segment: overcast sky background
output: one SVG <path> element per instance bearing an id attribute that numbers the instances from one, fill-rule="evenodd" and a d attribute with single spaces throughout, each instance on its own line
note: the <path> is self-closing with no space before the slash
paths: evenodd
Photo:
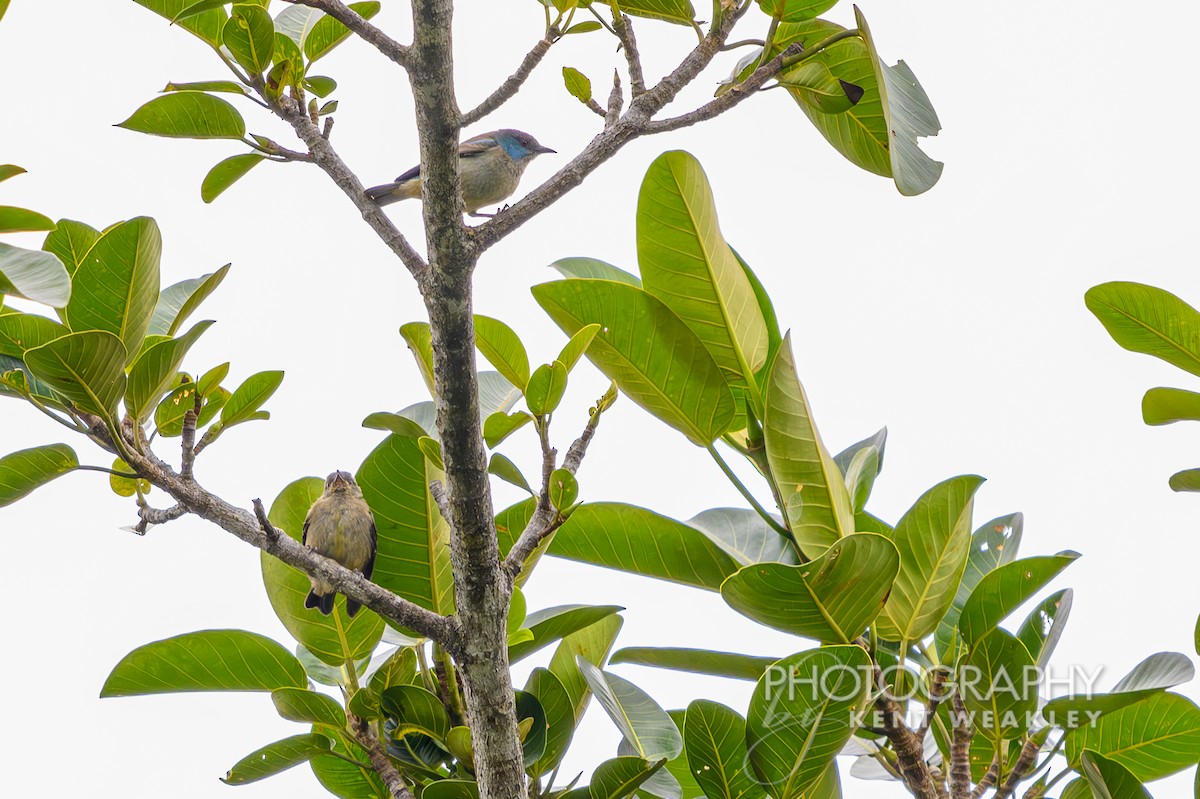
<path id="1" fill-rule="evenodd" d="M 988 477 L 976 498 L 975 523 L 1018 510 L 1026 514 L 1022 554 L 1084 553 L 1052 586 L 1075 588 L 1074 610 L 1055 663 L 1105 667 L 1104 689 L 1153 651 L 1189 652 L 1199 603 L 1200 497 L 1170 492 L 1168 475 L 1200 463 L 1200 434 L 1195 427 L 1148 428 L 1140 422 L 1140 394 L 1155 384 L 1195 388 L 1195 380 L 1165 364 L 1118 349 L 1082 304 L 1087 287 L 1123 278 L 1158 285 L 1200 305 L 1195 249 L 1197 162 L 1188 138 L 1200 123 L 1190 90 L 1197 65 L 1184 34 L 1200 27 L 1200 6 L 1183 2 L 1143 2 L 1135 19 L 1123 3 L 1026 4 L 862 1 L 882 56 L 908 61 L 937 107 L 945 132 L 924 147 L 947 165 L 940 184 L 921 198 L 902 198 L 889 181 L 857 170 L 828 146 L 784 92 L 769 92 L 712 123 L 634 143 L 562 201 L 487 254 L 477 274 L 476 309 L 512 324 L 538 363 L 554 358 L 565 338 L 533 302 L 527 287 L 556 276 L 546 265 L 563 256 L 589 255 L 635 270 L 634 216 L 638 186 L 648 164 L 664 148 L 685 148 L 701 159 L 713 186 L 724 232 L 762 278 L 795 342 L 798 367 L 827 445 L 835 451 L 888 425 L 886 464 L 870 507 L 894 522 L 925 489 L 957 473 Z M 201 483 L 237 505 L 270 498 L 294 478 L 356 467 L 380 438 L 359 420 L 427 398 L 397 327 L 425 316 L 411 279 L 323 174 L 311 166 L 264 164 L 211 205 L 200 202 L 199 185 L 209 166 L 243 149 L 238 144 L 151 138 L 112 127 L 171 81 L 227 78 L 206 45 L 128 0 L 15 1 L 0 26 L 0 160 L 31 172 L 0 186 L 0 201 L 102 226 L 141 214 L 156 216 L 164 234 L 163 285 L 234 264 L 223 286 L 194 318 L 219 320 L 191 352 L 194 370 L 232 360 L 231 385 L 259 369 L 285 369 L 288 377 L 268 406 L 273 420 L 238 428 L 202 456 L 196 470 Z M 226 626 L 253 630 L 293 646 L 265 600 L 256 551 L 199 520 L 183 519 L 139 538 L 117 529 L 135 522 L 135 503 L 112 496 L 102 475 L 79 472 L 0 512 L 0 577 L 8 599 L 0 671 L 5 795 L 58 795 L 85 785 L 89 796 L 228 797 L 218 777 L 252 749 L 304 729 L 277 717 L 267 694 L 96 698 L 109 670 L 133 647 L 176 634 Z M 560 561 L 544 563 L 528 592 L 530 609 L 580 601 L 627 606 L 619 645 L 697 646 L 783 656 L 807 645 L 741 619 L 718 596 Z M 683 519 L 714 505 L 745 505 L 714 465 L 687 441 L 623 398 L 605 418 L 580 475 L 584 500 L 626 500 Z M 407 78 L 371 48 L 351 40 L 319 67 L 340 82 L 333 142 L 366 184 L 384 182 L 416 162 Z M 564 91 L 560 67 L 578 66 L 601 87 L 619 59 L 607 34 L 561 41 L 518 98 L 466 134 L 517 126 L 559 151 L 532 164 L 523 191 L 548 177 L 597 132 L 600 121 Z M 463 0 L 455 33 L 461 106 L 470 108 L 511 71 L 542 32 L 541 9 L 531 0 Z M 752 685 L 617 666 L 669 708 L 703 695 L 744 711 Z M 0 401 L 3 452 L 63 440 L 59 429 L 23 403 Z M 575 437 L 605 383 L 591 366 L 577 368 L 554 430 L 561 450 Z M 688 29 L 638 22 L 650 78 L 662 75 L 696 40 Z M 614 754 L 618 733 L 594 705 L 568 765 L 580 770 Z M 240 791 L 264 799 L 320 793 L 309 769 L 302 767 Z M 727 54 L 675 107 L 702 103 L 739 54 Z M 408 37 L 408 3 L 387 0 L 376 22 L 402 41 Z M 259 108 L 245 104 L 249 128 L 288 145 L 294 138 Z M 504 449 L 530 473 L 537 469 L 533 436 L 519 435 Z M 391 211 L 415 243 L 423 242 L 416 202 Z M 1160 799 L 1190 795 L 1190 773 L 1151 787 Z M 853 782 L 848 797 L 900 796 L 899 787 Z M 108 464 L 103 452 L 71 440 L 86 463 Z M 848 1 L 827 16 L 851 23 Z M 40 247 L 37 235 L 5 240 Z"/>

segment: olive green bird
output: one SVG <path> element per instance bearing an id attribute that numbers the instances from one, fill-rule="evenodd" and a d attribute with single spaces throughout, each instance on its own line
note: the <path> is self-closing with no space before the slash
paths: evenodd
<path id="1" fill-rule="evenodd" d="M 350 473 L 336 470 L 326 478 L 323 494 L 314 502 L 307 515 L 303 526 L 302 543 L 317 553 L 335 560 L 346 568 L 359 571 L 367 580 L 371 578 L 377 550 L 377 533 L 371 510 L 364 499 L 362 491 Z M 305 600 L 305 608 L 317 608 L 323 615 L 329 615 L 333 609 L 336 592 L 332 586 L 317 577 L 310 576 L 312 588 Z M 346 607 L 348 616 L 353 617 L 361 607 L 359 602 L 347 596 Z"/>

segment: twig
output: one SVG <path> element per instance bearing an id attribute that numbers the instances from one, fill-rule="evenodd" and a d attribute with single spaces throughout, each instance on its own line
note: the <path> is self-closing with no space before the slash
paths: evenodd
<path id="1" fill-rule="evenodd" d="M 367 754 L 372 767 L 383 782 L 393 799 L 414 799 L 412 792 L 403 777 L 387 755 L 367 721 L 349 713 L 348 720 L 356 740 Z"/>
<path id="2" fill-rule="evenodd" d="M 1013 796 L 1017 787 L 1029 772 L 1034 764 L 1038 753 L 1041 749 L 1036 737 L 1030 737 L 1024 744 L 1016 762 L 1004 783 L 995 792 L 993 799 L 1008 799 Z"/>
<path id="3" fill-rule="evenodd" d="M 504 81 L 497 89 L 475 108 L 463 114 L 461 120 L 461 125 L 465 127 L 477 122 L 499 108 L 516 94 L 547 53 L 554 42 L 557 31 L 551 30 L 547 36 L 536 43 L 523 59 L 517 70 Z"/>
<path id="4" fill-rule="evenodd" d="M 182 424 L 181 443 L 181 463 L 180 478 L 187 480 L 193 479 L 194 462 L 196 457 L 195 443 L 197 419 L 202 409 L 202 398 L 198 390 L 194 390 L 193 407 L 185 411 Z"/>
<path id="5" fill-rule="evenodd" d="M 339 0 L 283 0 L 291 4 L 305 6 L 323 11 L 330 16 L 336 19 L 395 63 L 403 67 L 407 65 L 409 48 L 394 40 Z"/>
<path id="6" fill-rule="evenodd" d="M 605 120 L 607 125 L 608 117 L 608 112 L 593 98 L 589 98 L 584 104 L 587 108 L 600 117 Z"/>
<path id="7" fill-rule="evenodd" d="M 746 39 L 726 44 L 721 48 L 723 53 L 729 51 L 745 46 L 756 45 L 754 46 L 765 47 L 766 43 L 764 39 Z"/>
<path id="8" fill-rule="evenodd" d="M 631 86 L 631 94 L 634 99 L 646 92 L 644 73 L 639 50 L 630 17 L 621 13 L 618 18 L 614 18 L 613 29 L 620 41 L 626 60 Z"/>
<path id="9" fill-rule="evenodd" d="M 978 799 L 993 785 L 999 774 L 999 763 L 994 759 L 985 773 L 970 793 L 970 799 Z"/>
<path id="10" fill-rule="evenodd" d="M 609 128 L 619 120 L 623 108 L 624 98 L 620 81 L 619 72 L 614 69 L 614 79 L 613 86 L 608 99 L 607 108 L 607 112 L 605 118 L 605 128 Z"/>
<path id="11" fill-rule="evenodd" d="M 447 495 L 445 487 L 440 480 L 432 480 L 429 485 L 430 493 L 436 504 L 443 519 L 450 524 L 450 512 L 449 499 Z"/>
<path id="12" fill-rule="evenodd" d="M 905 724 L 903 710 L 889 692 L 887 683 L 878 664 L 872 663 L 874 679 L 878 693 L 875 702 L 876 712 L 882 716 L 883 730 L 897 756 L 897 768 L 906 787 L 916 799 L 947 799 L 944 785 L 936 781 L 925 761 L 923 744 Z"/>
<path id="13" fill-rule="evenodd" d="M 551 477 L 557 463 L 557 450 L 550 444 L 549 433 L 550 419 L 548 415 L 543 415 L 536 420 L 536 424 L 542 456 L 542 485 L 538 504 L 540 508 L 550 508 L 550 491 Z"/>
<path id="14" fill-rule="evenodd" d="M 153 526 L 178 519 L 188 512 L 186 507 L 181 504 L 177 504 L 167 509 L 158 509 L 142 504 L 138 510 L 139 521 L 134 529 L 139 535 L 143 535 Z"/>
<path id="15" fill-rule="evenodd" d="M 943 667 L 939 667 L 934 672 L 930 687 L 929 698 L 921 724 L 915 732 L 916 737 L 920 740 L 924 740 L 934 717 L 940 705 L 950 694 L 941 694 L 949 675 L 949 670 Z"/>
<path id="16" fill-rule="evenodd" d="M 252 502 L 253 509 L 263 532 L 270 540 L 277 540 L 280 536 L 280 532 L 270 521 L 261 499 L 256 497 Z"/>
<path id="17" fill-rule="evenodd" d="M 952 712 L 951 716 L 953 731 L 951 748 L 950 783 L 952 799 L 969 799 L 971 792 L 971 775 L 969 751 L 974 732 L 962 698 L 956 690 L 952 698 Z"/>

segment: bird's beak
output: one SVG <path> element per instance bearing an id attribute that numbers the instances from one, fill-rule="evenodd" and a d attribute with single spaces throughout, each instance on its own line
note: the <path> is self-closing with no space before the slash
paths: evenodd
<path id="1" fill-rule="evenodd" d="M 332 484 L 333 487 L 340 486 L 349 486 L 349 481 L 339 473 L 335 477 Z"/>
<path id="2" fill-rule="evenodd" d="M 555 154 L 558 152 L 541 144 L 537 145 L 538 149 L 534 152 L 541 154 L 549 153 L 550 154 Z"/>

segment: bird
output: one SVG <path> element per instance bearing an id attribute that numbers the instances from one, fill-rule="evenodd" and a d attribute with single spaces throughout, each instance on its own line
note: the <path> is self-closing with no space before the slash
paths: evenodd
<path id="1" fill-rule="evenodd" d="M 302 543 L 317 553 L 333 559 L 347 568 L 359 571 L 367 580 L 371 578 L 377 550 L 377 534 L 372 512 L 364 499 L 362 490 L 350 473 L 345 471 L 335 471 L 326 478 L 322 495 L 313 504 L 308 512 L 303 526 Z M 316 609 L 328 616 L 333 609 L 336 592 L 332 586 L 315 576 L 310 576 L 311 589 L 305 600 L 305 608 Z M 346 610 L 349 617 L 353 617 L 361 607 L 359 601 L 347 597 Z"/>
<path id="2" fill-rule="evenodd" d="M 513 194 L 527 165 L 538 155 L 557 152 L 542 145 L 530 134 L 514 129 L 502 129 L 473 137 L 461 143 L 458 147 L 460 182 L 466 212 L 472 217 L 488 217 L 493 215 L 477 212 L 480 208 L 499 203 Z M 394 182 L 366 189 L 366 195 L 381 206 L 405 199 L 421 198 L 420 165 L 398 176 Z"/>

